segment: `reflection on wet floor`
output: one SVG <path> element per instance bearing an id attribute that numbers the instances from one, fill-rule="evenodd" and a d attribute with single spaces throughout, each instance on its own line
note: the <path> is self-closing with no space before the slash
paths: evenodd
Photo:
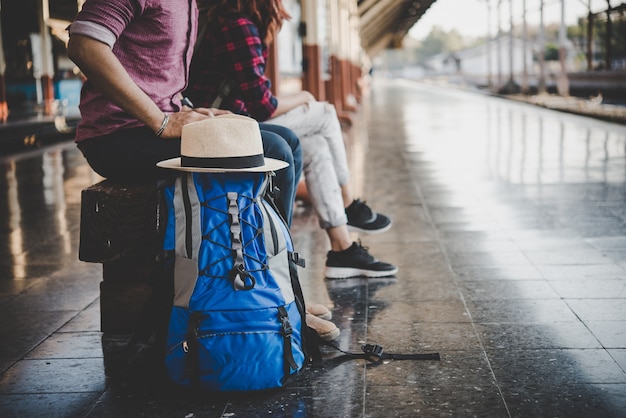
<path id="1" fill-rule="evenodd" d="M 468 92 L 401 81 L 377 80 L 361 111 L 362 119 L 347 136 L 355 191 L 376 209 L 393 217 L 394 228 L 382 235 L 356 235 L 375 255 L 400 267 L 396 278 L 327 280 L 322 275 L 328 243 L 310 207 L 298 205 L 293 226 L 296 247 L 308 261 L 300 276 L 308 300 L 328 304 L 342 333 L 338 343 L 345 350 L 357 351 L 363 342 L 382 344 L 388 352 L 441 352 L 441 362 L 390 361 L 375 367 L 356 360 L 308 371 L 284 390 L 253 396 L 213 396 L 182 393 L 153 379 L 120 383 L 114 358 L 104 356 L 100 338 L 98 298 L 102 266 L 78 261 L 77 253 L 81 190 L 98 181 L 72 144 L 4 158 L 0 180 L 0 330 L 0 410 L 6 416 L 114 416 L 366 417 L 415 416 L 588 416 L 623 417 L 626 405 L 626 127 Z"/>

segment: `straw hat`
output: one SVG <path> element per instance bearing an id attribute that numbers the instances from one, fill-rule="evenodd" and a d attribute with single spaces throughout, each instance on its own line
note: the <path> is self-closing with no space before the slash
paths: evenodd
<path id="1" fill-rule="evenodd" d="M 183 125 L 181 139 L 181 157 L 174 158 L 158 162 L 157 166 L 165 168 L 191 172 L 264 172 L 275 171 L 288 166 L 287 162 L 264 157 L 263 152 L 262 140 L 258 123 L 253 119 L 245 116 L 233 114 L 226 114 Z"/>

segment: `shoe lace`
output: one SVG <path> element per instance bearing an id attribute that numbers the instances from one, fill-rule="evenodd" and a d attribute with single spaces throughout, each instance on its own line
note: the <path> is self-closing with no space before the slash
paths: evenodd
<path id="1" fill-rule="evenodd" d="M 369 253 L 369 247 L 363 246 L 361 241 L 360 238 L 357 242 L 358 249 L 359 253 L 369 261 L 371 262 L 375 260 L 375 258 L 370 254 Z"/>
<path id="2" fill-rule="evenodd" d="M 366 201 L 361 201 L 360 199 L 356 199 L 355 201 L 354 208 L 354 213 L 358 214 L 366 219 L 372 216 L 373 213 L 371 209 L 366 203 Z"/>

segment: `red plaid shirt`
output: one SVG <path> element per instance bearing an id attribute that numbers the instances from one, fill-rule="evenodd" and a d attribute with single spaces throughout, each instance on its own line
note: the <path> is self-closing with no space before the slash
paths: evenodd
<path id="1" fill-rule="evenodd" d="M 223 16 L 223 22 L 209 25 L 195 52 L 191 64 L 188 89 L 185 93 L 197 107 L 209 107 L 217 96 L 220 84 L 227 78 L 233 81 L 233 91 L 222 103 L 220 107 L 236 113 L 248 115 L 259 121 L 264 121 L 271 117 L 277 107 L 277 100 L 272 93 L 270 80 L 264 75 L 268 53 L 268 48 L 261 40 L 258 29 L 254 23 L 242 16 Z"/>

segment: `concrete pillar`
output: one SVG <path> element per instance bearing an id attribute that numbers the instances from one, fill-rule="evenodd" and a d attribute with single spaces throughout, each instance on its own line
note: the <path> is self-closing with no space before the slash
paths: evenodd
<path id="1" fill-rule="evenodd" d="M 33 72 L 35 78 L 41 87 L 41 97 L 38 97 L 39 104 L 44 104 L 44 113 L 51 114 L 53 110 L 54 94 L 53 78 L 54 74 L 52 50 L 52 42 L 50 32 L 47 23 L 49 19 L 49 0 L 40 0 L 38 7 L 39 44 L 38 48 L 33 47 Z M 36 58 L 38 56 L 38 63 Z"/>
<path id="2" fill-rule="evenodd" d="M 493 86 L 492 75 L 492 54 L 493 40 L 491 28 L 492 25 L 491 20 L 492 7 L 491 6 L 491 0 L 486 0 L 487 10 L 487 25 L 486 40 L 487 78 L 487 88 L 491 91 Z"/>
<path id="3" fill-rule="evenodd" d="M 342 108 L 345 109 L 352 110 L 350 105 L 346 102 L 350 95 L 351 85 L 349 66 L 351 44 L 350 43 L 350 33 L 351 29 L 350 24 L 350 13 L 349 4 L 352 0 L 342 0 L 341 17 L 341 21 L 349 23 L 342 25 L 340 33 L 341 34 L 340 43 L 340 56 L 339 54 L 341 75 L 340 78 L 340 84 L 342 100 Z"/>
<path id="4" fill-rule="evenodd" d="M 355 100 L 355 104 L 360 101 L 360 96 L 359 81 L 362 75 L 361 72 L 361 51 L 359 31 L 359 19 L 357 1 L 355 0 L 350 0 L 349 8 L 350 18 L 349 49 L 350 54 L 349 56 L 348 69 L 350 76 L 350 94 Z"/>
<path id="5" fill-rule="evenodd" d="M 329 27 L 328 26 L 329 40 L 330 78 L 327 82 L 326 89 L 328 101 L 332 103 L 336 106 L 338 111 L 342 108 L 342 103 L 340 87 L 338 84 L 341 76 L 339 55 L 340 39 L 340 29 L 341 25 L 340 14 L 340 1 L 330 1 L 328 9 L 329 13 L 328 19 Z"/>
<path id="6" fill-rule="evenodd" d="M 302 85 L 304 90 L 311 92 L 318 100 L 322 101 L 326 100 L 326 94 L 323 81 L 322 59 L 321 50 L 323 43 L 323 38 L 324 34 L 322 30 L 324 22 L 319 21 L 320 14 L 325 15 L 325 0 L 302 0 L 302 19 L 303 59 Z"/>
<path id="7" fill-rule="evenodd" d="M 591 7 L 589 2 L 589 8 L 587 26 L 587 51 L 586 55 L 587 61 L 587 71 L 593 71 L 593 35 L 594 15 L 591 11 Z"/>
<path id="8" fill-rule="evenodd" d="M 528 45 L 527 13 L 526 0 L 523 0 L 522 3 L 523 10 L 522 17 L 522 31 L 523 53 L 522 60 L 523 68 L 521 84 L 521 89 L 523 93 L 528 93 L 529 87 L 529 78 L 527 57 Z"/>
<path id="9" fill-rule="evenodd" d="M 569 82 L 567 74 L 566 63 L 566 37 L 565 14 L 565 0 L 561 0 L 561 18 L 559 34 L 559 51 L 560 69 L 559 73 L 557 77 L 557 87 L 558 93 L 562 96 L 569 96 Z"/>
<path id="10" fill-rule="evenodd" d="M 509 79 L 508 83 L 510 84 L 510 89 L 515 84 L 514 77 L 514 42 L 513 35 L 514 22 L 513 13 L 513 0 L 509 0 L 509 60 Z"/>
<path id="11" fill-rule="evenodd" d="M 357 45 L 359 23 L 358 22 L 358 13 L 355 0 L 341 0 L 337 2 L 338 7 L 336 11 L 338 23 L 336 34 L 337 38 L 336 48 L 331 55 L 331 79 L 334 91 L 334 103 L 339 113 L 355 110 L 356 101 L 355 103 L 357 81 L 355 74 L 354 62 L 360 47 L 360 40 Z"/>
<path id="12" fill-rule="evenodd" d="M 8 107 L 6 97 L 5 72 L 6 70 L 6 63 L 4 54 L 2 34 L 2 30 L 1 19 L 0 20 L 0 121 L 5 122 L 8 117 Z M 1 5 L 0 5 L 0 18 L 2 14 Z"/>
<path id="13" fill-rule="evenodd" d="M 498 0 L 497 9 L 498 18 L 497 31 L 497 81 L 496 90 L 500 89 L 503 83 L 502 74 L 502 0 Z"/>
<path id="14" fill-rule="evenodd" d="M 268 58 L 266 63 L 265 74 L 270 80 L 273 94 L 277 96 L 280 94 L 280 81 L 278 59 L 277 53 L 279 50 L 278 41 L 277 36 L 269 47 Z"/>
<path id="15" fill-rule="evenodd" d="M 613 36 L 611 13 L 611 7 L 610 0 L 606 0 L 607 4 L 606 17 L 606 24 L 605 47 L 606 51 L 605 62 L 605 66 L 606 70 L 612 70 L 612 34 Z"/>
<path id="16" fill-rule="evenodd" d="M 538 93 L 541 94 L 546 93 L 545 65 L 545 36 L 544 13 L 544 0 L 540 0 L 540 12 L 539 35 L 539 64 L 538 87 Z"/>

